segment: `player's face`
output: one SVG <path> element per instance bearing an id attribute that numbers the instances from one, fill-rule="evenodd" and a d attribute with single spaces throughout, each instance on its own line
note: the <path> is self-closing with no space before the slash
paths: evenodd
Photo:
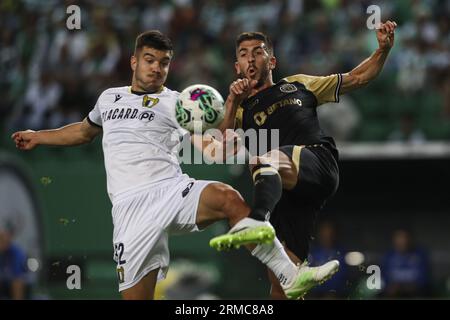
<path id="1" fill-rule="evenodd" d="M 146 91 L 157 91 L 166 81 L 169 69 L 172 53 L 169 51 L 163 51 L 148 47 L 144 47 L 137 52 L 136 56 L 132 56 L 131 61 L 131 65 L 136 83 L 139 89 Z"/>
<path id="2" fill-rule="evenodd" d="M 236 71 L 240 78 L 247 78 L 250 80 L 257 80 L 256 88 L 260 87 L 267 82 L 271 80 L 271 70 L 275 69 L 276 59 L 270 53 L 264 42 L 259 40 L 247 40 L 240 43 L 236 53 L 237 55 L 237 62 L 235 63 Z"/>

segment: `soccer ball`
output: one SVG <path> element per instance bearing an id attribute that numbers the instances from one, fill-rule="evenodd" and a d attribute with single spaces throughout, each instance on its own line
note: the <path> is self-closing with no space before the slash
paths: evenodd
<path id="1" fill-rule="evenodd" d="M 201 84 L 197 84 L 185 88 L 180 94 L 176 102 L 176 118 L 181 127 L 192 133 L 196 130 L 201 130 L 202 134 L 206 130 L 217 127 L 222 122 L 225 113 L 224 100 L 218 91 L 207 85 Z"/>

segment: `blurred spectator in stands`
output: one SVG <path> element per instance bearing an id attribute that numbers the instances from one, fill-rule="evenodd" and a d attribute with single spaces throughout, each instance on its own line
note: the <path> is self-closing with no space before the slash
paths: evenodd
<path id="1" fill-rule="evenodd" d="M 430 262 L 427 253 L 424 249 L 420 248 L 413 243 L 412 237 L 410 232 L 404 229 L 397 229 L 393 234 L 392 240 L 393 248 L 385 254 L 382 263 L 381 270 L 384 283 L 383 296 L 390 298 L 410 298 L 425 297 L 429 295 L 431 274 L 430 276 Z"/>
<path id="2" fill-rule="evenodd" d="M 342 96 L 338 104 L 323 105 L 318 111 L 319 118 L 322 129 L 329 135 L 333 136 L 334 139 L 339 142 L 351 140 L 353 132 L 360 124 L 361 116 L 355 103 L 351 96 Z"/>
<path id="3" fill-rule="evenodd" d="M 169 77 L 167 85 L 179 90 L 194 82 L 209 83 L 226 96 L 233 72 L 235 36 L 244 30 L 265 31 L 274 39 L 274 47 L 279 57 L 274 76 L 277 80 L 289 74 L 302 73 L 316 75 L 346 72 L 356 66 L 377 44 L 371 31 L 366 28 L 366 9 L 370 1 L 243 0 L 237 1 L 178 0 L 168 1 L 112 0 L 95 2 L 91 1 L 83 2 L 80 30 L 68 30 L 66 26 L 66 8 L 70 1 L 55 6 L 53 1 L 19 1 L 4 1 L 0 7 L 0 90 L 3 95 L 0 104 L 0 120 L 8 129 L 30 127 L 37 129 L 48 125 L 48 113 L 61 113 L 57 103 L 59 85 L 65 87 L 68 80 L 73 78 L 82 83 L 84 93 L 92 102 L 105 88 L 128 85 L 130 81 L 129 60 L 133 50 L 135 35 L 149 28 L 157 28 L 169 34 L 175 46 L 175 55 L 171 66 L 174 77 Z M 395 17 L 399 19 L 398 41 L 382 74 L 383 105 L 393 105 L 394 95 L 384 89 L 398 93 L 398 88 L 418 105 L 423 96 L 434 95 L 440 106 L 434 115 L 429 107 L 419 111 L 420 118 L 431 118 L 431 122 L 450 119 L 450 93 L 448 76 L 450 67 L 449 6 L 442 0 L 417 1 L 379 1 L 384 19 Z M 338 128 L 337 139 L 352 139 L 348 125 Z M 44 73 L 52 73 L 50 85 L 41 92 L 40 81 Z M 378 94 L 380 88 L 373 85 L 364 89 L 364 97 Z M 427 139 L 446 139 L 446 135 L 439 132 L 435 136 L 429 133 Z M 24 96 L 27 108 L 22 112 Z M 395 108 L 391 108 L 393 115 L 399 115 Z M 358 103 L 358 96 L 351 96 Z M 86 110 L 79 110 L 84 116 Z M 385 79 L 396 83 L 387 83 Z"/>
<path id="4" fill-rule="evenodd" d="M 49 127 L 54 128 L 60 127 L 71 123 L 80 121 L 83 119 L 83 115 L 86 115 L 92 107 L 86 96 L 86 90 L 84 90 L 82 81 L 75 78 L 66 78 L 63 83 L 63 91 L 58 106 L 48 119 L 48 123 Z"/>
<path id="5" fill-rule="evenodd" d="M 340 269 L 331 279 L 311 291 L 310 297 L 331 299 L 336 298 L 344 298 L 347 293 L 347 289 L 346 282 L 348 274 L 348 269 L 344 259 L 346 253 L 344 248 L 339 245 L 336 226 L 331 220 L 325 220 L 320 223 L 318 229 L 318 236 L 317 243 L 312 248 L 309 255 L 308 260 L 311 266 L 315 266 L 323 264 L 330 260 L 335 259 L 340 262 Z"/>
<path id="6" fill-rule="evenodd" d="M 208 48 L 201 38 L 194 38 L 189 44 L 189 49 L 187 54 L 183 58 L 184 63 L 179 66 L 177 73 L 180 78 L 179 81 L 180 90 L 190 85 L 198 83 L 206 83 L 216 88 L 218 87 L 217 80 L 221 78 L 220 70 L 223 70 L 223 58 L 221 58 L 220 54 Z"/>
<path id="7" fill-rule="evenodd" d="M 99 6 L 96 4 L 93 9 L 94 15 L 95 15 L 100 11 L 104 12 L 101 14 L 105 16 L 112 16 L 113 20 L 112 21 L 115 27 L 119 30 L 125 30 L 131 25 L 135 25 L 139 27 L 139 18 L 142 13 L 143 7 L 153 8 L 158 12 L 158 8 L 152 3 L 148 1 L 128 0 L 116 0 L 109 3 L 109 5 Z M 145 29 L 141 31 L 140 32 L 144 31 Z"/>
<path id="8" fill-rule="evenodd" d="M 399 68 L 397 76 L 397 84 L 400 89 L 405 92 L 415 92 L 424 88 L 427 78 L 427 62 L 425 54 L 426 46 L 425 42 L 419 39 L 408 39 L 403 42 L 404 48 L 401 57 L 399 59 Z"/>
<path id="9" fill-rule="evenodd" d="M 0 299 L 12 299 L 17 300 L 26 299 L 28 295 L 27 291 L 26 274 L 27 276 L 26 256 L 23 250 L 15 244 L 13 243 L 14 231 L 13 225 L 8 221 L 2 220 L 4 221 L 0 221 Z"/>
<path id="10" fill-rule="evenodd" d="M 418 144 L 426 142 L 426 138 L 424 134 L 420 129 L 416 127 L 415 122 L 414 116 L 409 113 L 405 113 L 407 114 L 402 115 L 400 119 L 399 128 L 393 130 L 387 139 L 393 142 L 403 142 L 407 143 Z"/>
<path id="11" fill-rule="evenodd" d="M 443 114 L 447 119 L 450 119 L 450 70 L 446 76 L 445 77 L 442 86 L 442 90 L 444 99 Z"/>
<path id="12" fill-rule="evenodd" d="M 168 32 L 169 26 L 170 21 L 174 12 L 174 8 L 169 2 L 161 0 L 151 0 L 149 4 L 145 8 L 140 17 L 141 30 L 157 29 L 166 34 Z M 221 20 L 217 21 L 217 17 L 212 17 L 210 21 L 212 24 L 216 24 L 221 25 Z"/>
<path id="13" fill-rule="evenodd" d="M 15 116 L 15 127 L 20 128 L 40 129 L 47 126 L 47 121 L 51 113 L 58 105 L 62 90 L 61 85 L 57 82 L 55 80 L 52 74 L 44 71 L 41 74 L 38 80 L 32 83 L 28 88 L 24 96 L 23 107 L 20 113 Z"/>
<path id="14" fill-rule="evenodd" d="M 174 10 L 169 25 L 169 35 L 175 47 L 174 51 L 179 53 L 186 52 L 190 41 L 197 36 L 201 35 L 202 31 L 199 27 L 200 23 L 198 16 L 200 13 L 199 9 L 194 7 L 192 0 L 174 0 Z"/>
<path id="15" fill-rule="evenodd" d="M 47 61 L 49 67 L 58 68 L 65 70 L 67 68 L 71 69 L 72 67 L 80 64 L 88 52 L 89 44 L 89 34 L 87 28 L 81 28 L 80 30 L 72 31 L 67 29 L 66 24 L 67 15 L 64 7 L 55 6 L 56 7 L 52 15 L 53 30 L 54 34 L 51 42 L 49 45 Z"/>
<path id="16" fill-rule="evenodd" d="M 228 2 L 225 0 L 219 0 L 217 1 L 204 1 L 203 7 L 200 14 L 201 23 L 205 33 L 210 39 L 218 38 L 221 32 L 224 28 L 226 23 L 229 18 L 228 16 L 231 11 L 227 7 Z"/>

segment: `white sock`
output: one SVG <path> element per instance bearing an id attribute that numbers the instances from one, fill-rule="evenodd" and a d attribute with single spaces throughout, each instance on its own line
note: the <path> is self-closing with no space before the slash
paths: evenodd
<path id="1" fill-rule="evenodd" d="M 257 258 L 269 268 L 273 271 L 283 287 L 285 287 L 290 284 L 294 280 L 298 270 L 296 266 L 290 259 L 285 251 L 283 246 L 279 240 L 275 238 L 272 244 L 260 244 L 255 247 L 255 249 L 250 253 Z"/>

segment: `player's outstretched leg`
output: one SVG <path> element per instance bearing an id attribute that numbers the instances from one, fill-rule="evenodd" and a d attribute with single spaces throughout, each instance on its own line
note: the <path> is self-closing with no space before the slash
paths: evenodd
<path id="1" fill-rule="evenodd" d="M 212 183 L 205 187 L 202 191 L 197 212 L 197 224 L 201 229 L 216 221 L 223 219 L 228 219 L 233 232 L 233 238 L 229 241 L 224 237 L 222 244 L 217 244 L 218 247 L 232 247 L 244 245 L 250 250 L 252 255 L 258 259 L 270 269 L 274 273 L 281 284 L 285 285 L 291 283 L 295 279 L 298 269 L 294 263 L 289 258 L 281 243 L 275 236 L 275 231 L 269 222 L 260 221 L 247 217 L 250 212 L 250 208 L 245 202 L 239 193 L 230 186 L 220 183 Z"/>
<path id="2" fill-rule="evenodd" d="M 306 293 L 314 287 L 319 285 L 330 279 L 339 269 L 339 260 L 332 260 L 322 265 L 315 267 L 308 267 L 307 261 L 298 267 L 298 271 L 294 281 L 293 281 L 287 285 L 281 285 L 285 294 L 288 299 L 300 299 L 304 297 Z"/>
<path id="3" fill-rule="evenodd" d="M 280 199 L 282 194 L 282 180 L 275 166 L 271 164 L 270 156 L 265 157 L 254 157 L 251 162 L 254 163 L 250 167 L 254 183 L 254 203 L 251 210 L 248 215 L 248 218 L 240 220 L 237 224 L 232 227 L 227 234 L 213 238 L 210 242 L 210 246 L 220 251 L 239 247 L 250 243 L 257 244 L 271 243 L 275 237 L 275 231 L 268 221 L 271 213 Z"/>
<path id="4" fill-rule="evenodd" d="M 323 283 L 331 278 L 339 269 L 339 262 L 335 260 L 330 261 L 320 266 L 314 267 L 309 267 L 306 261 L 302 263 L 300 259 L 291 251 L 285 247 L 285 250 L 290 258 L 298 267 L 298 269 L 293 281 L 284 285 L 280 284 L 275 274 L 269 269 L 268 270 L 269 279 L 271 283 L 271 295 L 272 299 L 302 299 L 306 294 L 310 290 L 314 287 Z"/>
<path id="5" fill-rule="evenodd" d="M 214 183 L 207 186 L 201 194 L 197 216 L 197 225 L 202 228 L 216 221 L 223 219 L 227 219 L 231 227 L 230 231 L 226 234 L 215 238 L 210 241 L 210 245 L 217 250 L 222 250 L 234 248 L 238 248 L 243 245 L 254 244 L 264 244 L 272 243 L 275 238 L 275 231 L 269 222 L 256 220 L 248 217 L 251 210 L 238 192 L 229 186 L 219 183 Z"/>
<path id="6" fill-rule="evenodd" d="M 272 243 L 275 237 L 275 232 L 273 227 L 267 222 L 260 221 L 249 218 L 244 218 L 237 223 L 228 233 L 214 238 L 210 240 L 209 245 L 218 251 L 232 249 L 230 248 L 236 249 L 243 245 L 252 244 L 268 244 Z"/>
<path id="7" fill-rule="evenodd" d="M 121 293 L 124 300 L 154 300 L 154 295 L 158 272 L 159 272 L 159 268 L 158 268 L 151 271 L 137 283 L 133 287 L 123 290 Z"/>

